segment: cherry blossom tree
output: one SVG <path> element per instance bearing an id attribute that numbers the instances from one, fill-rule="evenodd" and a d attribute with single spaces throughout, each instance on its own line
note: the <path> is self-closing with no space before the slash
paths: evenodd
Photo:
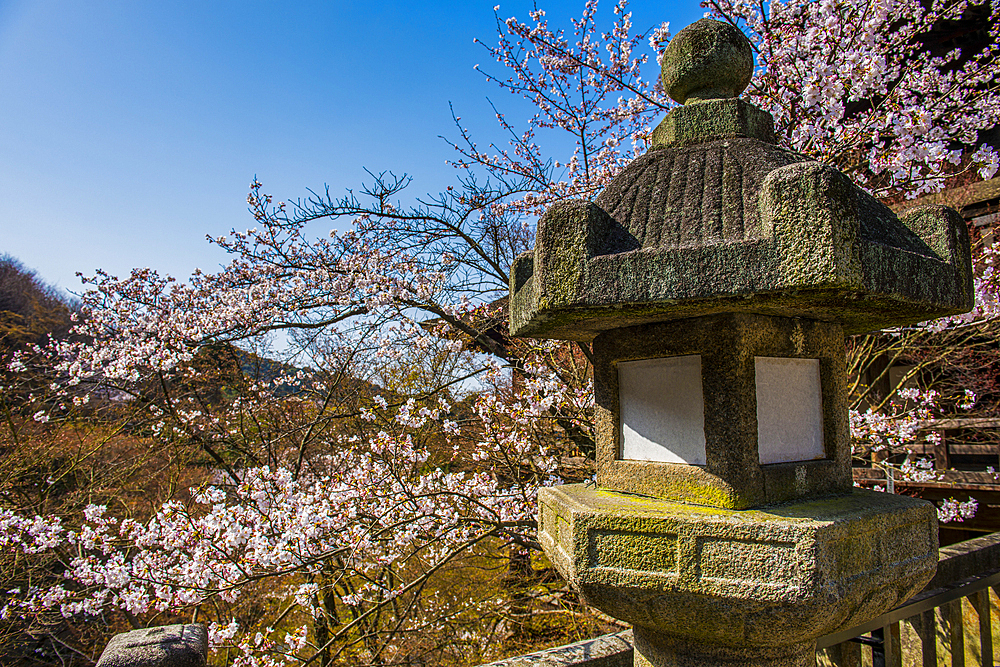
<path id="1" fill-rule="evenodd" d="M 1000 113 L 993 62 L 999 50 L 997 5 L 970 1 L 922 3 L 916 0 L 790 2 L 763 4 L 741 0 L 707 0 L 711 14 L 746 30 L 756 51 L 757 69 L 749 91 L 750 99 L 773 115 L 783 143 L 788 147 L 834 165 L 881 197 L 912 196 L 943 189 L 947 178 L 975 168 L 982 179 L 992 178 L 998 168 L 997 150 L 979 139 L 979 134 L 996 127 Z M 964 36 L 965 48 L 959 49 L 953 39 Z"/>
<path id="2" fill-rule="evenodd" d="M 88 619 L 116 608 L 136 624 L 191 617 L 208 622 L 217 659 L 237 665 L 332 664 L 410 664 L 418 659 L 458 662 L 490 657 L 512 637 L 509 590 L 474 585 L 463 598 L 456 583 L 524 563 L 534 543 L 534 496 L 539 485 L 589 474 L 581 456 L 593 450 L 588 345 L 512 340 L 506 334 L 505 300 L 512 260 L 532 244 L 534 221 L 547 206 L 566 198 L 593 198 L 634 157 L 648 149 L 651 128 L 670 106 L 653 70 L 670 35 L 667 23 L 636 35 L 624 0 L 605 18 L 591 0 L 567 32 L 550 27 L 544 11 L 535 9 L 527 22 L 498 18 L 498 42 L 483 44 L 499 70 L 484 68 L 486 78 L 535 106 L 531 118 L 514 120 L 496 111 L 509 144 L 481 146 L 456 116 L 455 182 L 436 194 L 410 199 L 408 178 L 377 172 L 357 191 L 318 190 L 301 200 L 276 203 L 255 179 L 248 200 L 255 227 L 210 240 L 231 254 L 231 263 L 217 273 L 197 273 L 184 283 L 143 268 L 122 279 L 101 272 L 89 278 L 75 337 L 12 355 L 3 364 L 15 375 L 45 366 L 48 392 L 28 395 L 10 411 L 20 421 L 51 429 L 68 422 L 84 400 L 129 407 L 121 426 L 182 452 L 201 475 L 186 487 L 174 486 L 149 510 L 126 512 L 100 496 L 76 515 L 36 510 L 6 495 L 0 513 L 0 543 L 21 557 L 45 562 L 48 571 L 8 591 L 1 616 L 30 618 L 58 612 L 68 619 Z M 789 2 L 708 2 L 710 12 L 745 29 L 756 49 L 758 67 L 748 95 L 774 116 L 782 145 L 834 165 L 891 201 L 943 188 L 950 178 L 990 178 L 997 169 L 997 152 L 977 143 L 977 133 L 1000 124 L 1000 103 L 990 66 L 998 45 L 993 7 L 987 38 L 979 50 L 930 49 L 924 36 L 979 9 L 972 5 L 869 0 Z M 915 435 L 880 411 L 851 415 L 860 447 L 892 446 Z M 978 253 L 977 310 L 970 318 L 923 326 L 920 332 L 967 327 L 996 317 L 991 253 Z M 544 590 L 545 612 L 584 619 L 559 591 Z M 557 155 L 544 146 L 554 136 L 571 138 L 573 151 Z M 320 222 L 349 228 L 315 239 L 310 232 Z M 910 418 L 932 414 L 934 401 L 914 398 L 920 407 Z"/>

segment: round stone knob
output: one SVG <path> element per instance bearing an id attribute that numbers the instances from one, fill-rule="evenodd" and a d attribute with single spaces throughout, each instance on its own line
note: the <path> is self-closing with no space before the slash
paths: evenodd
<path id="1" fill-rule="evenodd" d="M 661 74 L 664 88 L 671 98 L 681 104 L 711 99 L 738 97 L 749 84 L 753 71 L 753 56 L 750 42 L 740 30 L 730 24 L 706 18 L 698 21 L 682 29 L 668 44 L 662 57 Z"/>

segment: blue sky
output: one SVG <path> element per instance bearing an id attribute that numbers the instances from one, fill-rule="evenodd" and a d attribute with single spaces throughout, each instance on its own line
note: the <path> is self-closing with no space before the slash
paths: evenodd
<path id="1" fill-rule="evenodd" d="M 203 238 L 253 226 L 244 199 L 254 174 L 277 199 L 296 198 L 329 182 L 333 192 L 360 186 L 364 170 L 405 172 L 414 176 L 413 194 L 442 191 L 454 176 L 446 162 L 453 152 L 439 136 L 456 138 L 449 101 L 482 144 L 500 139 L 487 98 L 515 120 L 529 108 L 487 82 L 473 67 L 500 71 L 474 39 L 496 41 L 495 0 L 366 3 L 358 2 L 150 1 L 0 0 L 0 252 L 14 255 L 52 284 L 77 290 L 76 271 L 91 273 L 97 266 L 121 276 L 134 266 L 148 266 L 183 278 L 195 268 L 213 270 L 227 258 Z M 638 0 L 631 6 L 635 28 L 642 31 L 668 19 L 674 32 L 703 15 L 696 1 L 666 3 Z M 583 0 L 539 2 L 553 26 L 566 26 L 582 10 Z M 526 18 L 532 2 L 501 2 L 499 16 Z M 604 0 L 603 15 L 610 15 L 611 2 Z"/>

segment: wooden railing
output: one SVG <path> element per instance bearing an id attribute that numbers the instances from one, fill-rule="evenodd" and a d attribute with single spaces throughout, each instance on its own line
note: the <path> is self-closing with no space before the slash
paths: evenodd
<path id="1" fill-rule="evenodd" d="M 902 605 L 865 624 L 842 630 L 818 639 L 817 664 L 827 667 L 924 667 L 947 665 L 952 667 L 993 666 L 1000 646 L 1000 533 L 995 533 L 940 549 L 937 574 L 923 591 Z M 482 667 L 632 667 L 633 658 L 631 630 L 573 644 L 491 663 Z"/>
<path id="2" fill-rule="evenodd" d="M 920 432 L 936 432 L 938 436 L 936 443 L 929 443 L 922 439 L 906 444 L 905 448 L 914 454 L 933 459 L 935 470 L 944 471 L 952 468 L 951 455 L 999 456 L 1000 452 L 996 444 L 968 444 L 951 442 L 947 435 L 947 431 L 966 430 L 979 430 L 1000 428 L 1000 419 L 992 418 L 947 418 L 943 419 L 932 419 L 918 422 Z M 1000 460 L 995 460 L 994 467 L 998 467 Z"/>
<path id="3" fill-rule="evenodd" d="M 970 429 L 975 430 L 1000 428 L 1000 419 L 990 418 L 949 418 L 927 420 L 919 423 L 920 431 L 932 431 L 938 434 L 937 442 L 932 444 L 922 440 L 907 445 L 906 448 L 915 454 L 932 458 L 936 470 L 947 470 L 951 468 L 951 455 L 962 455 L 997 456 L 999 452 L 995 444 L 952 444 L 947 437 L 947 431 Z"/>

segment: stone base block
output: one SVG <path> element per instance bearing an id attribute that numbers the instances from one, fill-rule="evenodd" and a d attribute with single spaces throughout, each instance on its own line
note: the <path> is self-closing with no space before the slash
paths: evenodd
<path id="1" fill-rule="evenodd" d="M 872 618 L 913 596 L 933 576 L 937 561 L 937 525 L 935 508 L 927 501 L 861 490 L 841 496 L 751 510 L 729 510 L 688 505 L 572 485 L 540 490 L 540 541 L 552 562 L 592 606 L 631 624 L 659 642 L 682 641 L 690 645 L 787 650 L 840 628 Z"/>

